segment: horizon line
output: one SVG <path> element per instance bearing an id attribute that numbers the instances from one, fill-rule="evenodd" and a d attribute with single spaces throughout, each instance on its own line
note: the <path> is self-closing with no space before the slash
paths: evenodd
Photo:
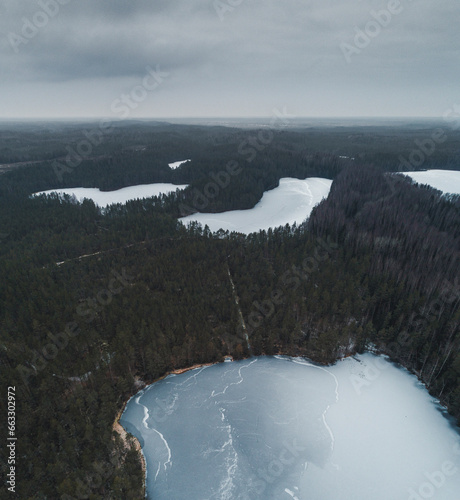
<path id="1" fill-rule="evenodd" d="M 23 121 L 90 121 L 105 120 L 120 123 L 124 123 L 134 121 L 152 121 L 185 120 L 271 120 L 271 116 L 253 115 L 255 116 L 181 116 L 159 117 L 136 117 L 121 119 L 108 116 L 74 116 L 52 117 L 0 117 L 0 122 Z M 411 116 L 407 115 L 385 116 L 378 115 L 372 116 L 294 116 L 287 118 L 291 121 L 308 120 L 404 120 L 444 120 L 439 116 Z"/>

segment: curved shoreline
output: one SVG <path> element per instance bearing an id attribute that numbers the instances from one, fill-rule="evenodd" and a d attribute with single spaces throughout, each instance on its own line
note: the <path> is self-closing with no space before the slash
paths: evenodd
<path id="1" fill-rule="evenodd" d="M 143 484 L 143 497 L 146 498 L 147 494 L 146 485 L 147 473 L 147 469 L 145 457 L 143 453 L 142 447 L 138 439 L 130 433 L 130 437 L 119 421 L 128 403 L 138 392 L 151 385 L 165 378 L 170 375 L 179 375 L 189 371 L 221 363 L 221 361 L 217 362 L 213 362 L 193 365 L 189 367 L 173 370 L 154 380 L 148 383 L 141 380 L 142 384 L 139 388 L 129 399 L 125 401 L 122 407 L 117 414 L 114 422 L 112 425 L 112 430 L 118 434 L 124 445 L 125 449 L 130 449 L 132 445 L 129 440 L 132 441 L 140 459 L 142 468 Z M 233 361 L 232 356 L 226 356 L 225 360 Z"/>
<path id="2" fill-rule="evenodd" d="M 143 497 L 146 498 L 146 486 L 147 470 L 145 457 L 143 453 L 141 445 L 139 441 L 135 436 L 131 435 L 128 437 L 127 431 L 123 428 L 119 422 L 121 416 L 124 411 L 127 404 L 129 400 L 124 403 L 122 409 L 118 413 L 114 422 L 112 426 L 112 430 L 119 435 L 124 445 L 124 449 L 131 449 L 133 443 L 141 462 L 143 482 Z"/>

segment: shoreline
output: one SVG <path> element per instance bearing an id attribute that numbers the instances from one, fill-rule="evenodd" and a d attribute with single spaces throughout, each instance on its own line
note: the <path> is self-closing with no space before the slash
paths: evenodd
<path id="1" fill-rule="evenodd" d="M 147 477 L 147 469 L 145 457 L 143 453 L 142 447 L 138 439 L 132 434 L 128 438 L 128 434 L 119 421 L 129 401 L 139 392 L 145 388 L 159 381 L 164 379 L 170 375 L 179 375 L 196 369 L 215 365 L 223 362 L 220 361 L 218 362 L 214 362 L 191 365 L 193 366 L 173 370 L 150 382 L 141 381 L 143 385 L 139 387 L 137 391 L 127 400 L 124 403 L 122 407 L 118 412 L 112 426 L 112 431 L 118 434 L 124 445 L 125 449 L 130 449 L 132 444 L 128 441 L 130 440 L 134 443 L 134 447 L 137 452 L 141 462 L 143 481 L 143 497 L 146 498 L 147 494 L 147 487 L 146 483 Z M 230 356 L 226 356 L 224 362 L 233 361 L 235 360 Z"/>
<path id="2" fill-rule="evenodd" d="M 135 436 L 131 435 L 128 438 L 128 433 L 121 425 L 119 421 L 129 400 L 124 403 L 124 404 L 117 414 L 114 422 L 112 426 L 113 432 L 117 433 L 121 439 L 123 443 L 125 449 L 131 449 L 133 443 L 135 449 L 138 454 L 141 464 L 143 480 L 143 497 L 146 498 L 146 486 L 147 470 L 145 457 L 143 453 L 141 445 L 139 441 Z"/>

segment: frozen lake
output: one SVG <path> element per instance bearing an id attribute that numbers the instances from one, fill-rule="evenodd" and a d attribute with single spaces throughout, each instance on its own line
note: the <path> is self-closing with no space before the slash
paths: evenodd
<path id="1" fill-rule="evenodd" d="M 131 186 L 113 191 L 103 192 L 96 188 L 70 188 L 58 189 L 34 193 L 34 195 L 49 194 L 53 193 L 74 195 L 79 202 L 86 198 L 92 200 L 101 207 L 106 207 L 111 204 L 119 203 L 123 204 L 130 200 L 147 198 L 161 194 L 166 194 L 177 191 L 175 189 L 184 189 L 188 185 L 176 185 L 168 183 L 156 183 L 151 184 Z"/>
<path id="2" fill-rule="evenodd" d="M 460 194 L 460 171 L 440 170 L 427 170 L 429 171 L 415 172 L 401 172 L 405 175 L 409 176 L 416 182 L 420 184 L 427 184 L 445 193 L 456 194 Z"/>
<path id="3" fill-rule="evenodd" d="M 277 188 L 265 192 L 259 203 L 253 209 L 231 211 L 215 214 L 198 213 L 179 219 L 185 224 L 194 220 L 201 223 L 203 227 L 207 224 L 213 232 L 220 229 L 240 232 L 246 234 L 259 231 L 295 223 L 299 224 L 309 217 L 313 208 L 324 198 L 328 196 L 332 183 L 330 179 L 314 178 L 308 178 L 303 180 L 291 178 L 281 178 Z"/>
<path id="4" fill-rule="evenodd" d="M 171 163 L 168 164 L 169 167 L 174 170 L 175 169 L 179 168 L 182 164 L 184 164 L 192 160 L 188 159 L 188 160 L 184 160 Z"/>
<path id="5" fill-rule="evenodd" d="M 197 369 L 180 375 L 171 375 L 141 391 L 129 401 L 120 423 L 140 440 L 147 462 L 147 495 L 157 500 L 185 499 L 190 500 L 249 500 L 417 500 L 431 498 L 442 500 L 458 500 L 460 489 L 460 437 L 453 425 L 443 414 L 442 409 L 413 375 L 380 357 L 366 354 L 340 361 L 328 369 L 301 359 L 282 357 L 263 357 Z"/>

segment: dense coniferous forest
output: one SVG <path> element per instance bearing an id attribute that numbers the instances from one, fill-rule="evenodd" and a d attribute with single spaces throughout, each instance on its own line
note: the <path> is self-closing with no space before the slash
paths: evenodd
<path id="1" fill-rule="evenodd" d="M 460 421 L 460 196 L 448 196 L 391 172 L 398 171 L 398 155 L 409 153 L 415 136 L 424 136 L 423 130 L 275 129 L 268 143 L 249 146 L 261 131 L 219 127 L 191 127 L 163 124 L 135 124 L 117 129 L 74 168 L 64 158 L 83 136 L 81 126 L 60 124 L 51 129 L 26 126 L 0 130 L 1 160 L 9 165 L 0 176 L 0 376 L 3 395 L 9 385 L 17 387 L 17 499 L 142 499 L 142 471 L 138 453 L 123 443 L 111 429 L 117 414 L 142 383 L 152 382 L 170 371 L 199 363 L 220 362 L 227 354 L 237 359 L 252 355 L 281 353 L 306 356 L 319 363 L 332 363 L 339 357 L 370 349 L 386 354 L 418 375 L 428 388 Z M 288 226 L 249 235 L 213 233 L 197 224 L 185 228 L 176 218 L 195 209 L 208 184 L 230 166 L 231 170 L 214 196 L 206 196 L 202 211 L 212 212 L 253 207 L 265 190 L 275 187 L 281 177 L 326 177 L 334 180 L 330 195 L 315 208 L 309 220 L 298 226 Z M 54 196 L 30 198 L 32 192 L 63 187 L 97 187 L 107 190 L 147 182 L 189 183 L 185 191 L 101 209 L 92 202 Z M 458 168 L 458 134 L 453 133 L 423 167 Z M 167 163 L 192 158 L 178 170 L 170 170 Z M 2 448 L 2 474 L 6 469 L 6 450 Z M 39 163 L 15 165 L 10 163 L 31 161 Z M 2 416 L 7 411 L 1 398 Z"/>

